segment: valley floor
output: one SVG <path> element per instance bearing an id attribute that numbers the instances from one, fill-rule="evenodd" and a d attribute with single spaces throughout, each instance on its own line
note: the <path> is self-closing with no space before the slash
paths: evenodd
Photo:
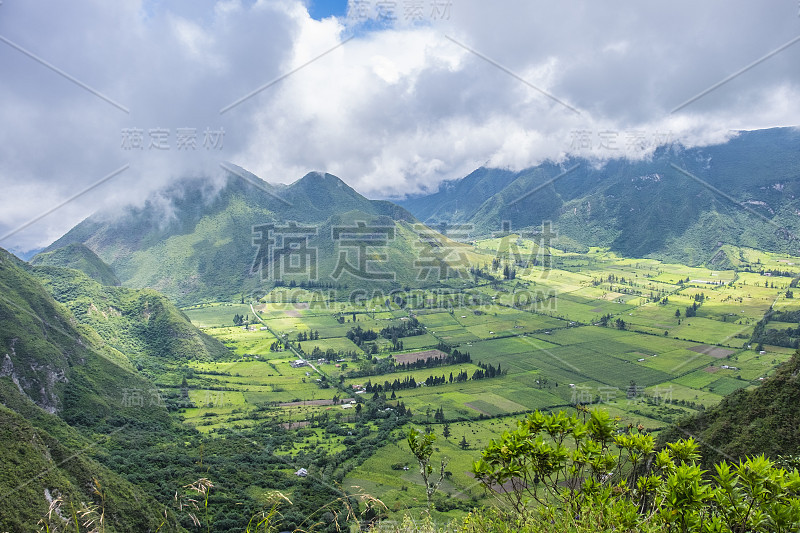
<path id="1" fill-rule="evenodd" d="M 800 272 L 800 258 L 742 250 L 739 270 L 716 271 L 644 259 L 627 259 L 596 248 L 586 255 L 550 250 L 549 268 L 526 267 L 514 257 L 536 255 L 535 244 L 513 235 L 474 243 L 474 254 L 514 267 L 513 279 L 484 266 L 479 277 L 453 277 L 426 288 L 352 299 L 341 291 L 279 288 L 252 304 L 221 303 L 184 308 L 192 322 L 233 349 L 236 360 L 192 363 L 163 374 L 158 386 L 185 399 L 177 416 L 203 433 L 238 431 L 264 422 L 279 423 L 302 438 L 274 451 L 293 472 L 310 466 L 303 461 L 311 453 L 339 453 L 355 446 L 353 435 L 377 432 L 383 420 L 411 411 L 411 426 L 426 426 L 437 435 L 436 452 L 449 458 L 448 475 L 440 491 L 453 496 L 451 508 L 441 507 L 440 519 L 452 518 L 488 496 L 469 472 L 481 449 L 524 414 L 536 410 L 570 409 L 577 403 L 606 409 L 624 425 L 641 425 L 654 433 L 683 417 L 716 404 L 724 396 L 739 389 L 755 387 L 794 352 L 793 347 L 750 343 L 757 325 L 769 310 L 800 310 L 790 290 Z M 393 429 L 387 441 L 347 474 L 342 484 L 381 498 L 393 519 L 424 506 L 425 496 L 418 469 L 405 441 L 405 429 Z M 439 366 L 423 358 L 455 351 L 469 354 L 469 360 Z M 404 324 L 416 318 L 423 329 L 410 336 L 396 336 Z M 379 412 L 369 401 L 386 399 Z M 421 360 L 413 370 L 398 364 Z M 770 322 L 767 327 L 781 329 L 790 325 Z M 244 318 L 242 325 L 233 325 L 234 314 Z M 402 386 L 412 378 L 416 386 Z"/>

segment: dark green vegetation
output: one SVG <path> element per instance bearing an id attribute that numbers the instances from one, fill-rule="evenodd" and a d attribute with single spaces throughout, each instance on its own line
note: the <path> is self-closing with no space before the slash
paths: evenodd
<path id="1" fill-rule="evenodd" d="M 288 528 L 315 526 L 316 531 L 336 530 L 331 512 L 341 513 L 349 499 L 337 486 L 347 471 L 367 458 L 404 419 L 387 417 L 380 402 L 367 402 L 362 411 L 363 420 L 375 420 L 367 427 L 330 425 L 330 438 L 349 439 L 347 453 L 307 452 L 296 458 L 316 475 L 304 479 L 293 474 L 296 469 L 278 450 L 291 449 L 305 438 L 301 432 L 288 431 L 278 424 L 263 424 L 245 433 L 232 428 L 208 439 L 169 416 L 168 409 L 186 408 L 187 402 L 180 394 L 171 395 L 145 377 L 150 376 L 175 388 L 192 374 L 183 361 L 233 358 L 221 344 L 197 331 L 176 308 L 158 293 L 102 286 L 78 271 L 53 267 L 29 267 L 4 251 L 0 251 L 0 405 L 0 531 L 34 531 L 42 518 L 61 531 L 66 520 L 91 521 L 103 531 L 182 531 L 193 526 L 193 516 L 216 531 L 243 530 L 248 520 L 267 505 L 269 492 L 280 489 L 297 500 L 292 509 L 283 513 L 282 523 Z M 192 507 L 190 500 L 200 496 L 192 489 L 201 478 L 212 479 L 207 512 Z M 55 302 L 48 290 L 66 303 Z M 130 359 L 115 346 L 132 354 Z"/>
<path id="2" fill-rule="evenodd" d="M 700 444 L 703 462 L 707 467 L 731 457 L 736 459 L 763 453 L 772 458 L 789 457 L 800 454 L 800 417 L 798 411 L 800 404 L 800 355 L 795 354 L 790 361 L 780 366 L 775 374 L 759 387 L 752 390 L 740 390 L 726 397 L 716 406 L 696 416 L 681 422 L 660 436 L 664 442 L 694 434 Z"/>
<path id="3" fill-rule="evenodd" d="M 700 469 L 697 443 L 691 438 L 678 440 L 657 451 L 653 437 L 639 428 L 619 428 L 604 411 L 592 411 L 581 418 L 561 412 L 547 416 L 537 412 L 520 421 L 517 429 L 492 442 L 473 466 L 474 472 L 488 490 L 495 490 L 506 505 L 499 507 L 488 520 L 479 515 L 465 519 L 466 531 L 565 531 L 708 532 L 731 533 L 739 532 L 790 533 L 800 528 L 800 473 L 794 469 L 787 471 L 763 456 L 737 461 L 718 463 L 709 473 Z"/>
<path id="4" fill-rule="evenodd" d="M 793 237 L 762 218 L 791 229 L 795 206 L 794 131 L 748 133 L 725 145 L 698 150 L 663 149 L 647 162 L 610 161 L 599 171 L 587 162 L 518 202 L 513 201 L 566 168 L 545 165 L 519 173 L 482 169 L 411 205 L 426 220 L 471 223 L 487 237 L 466 236 L 460 244 L 417 225 L 413 216 L 395 205 L 364 199 L 334 176 L 312 173 L 290 186 L 272 186 L 241 170 L 219 183 L 197 180 L 180 183 L 138 208 L 89 218 L 28 265 L 3 252 L 0 263 L 0 530 L 34 529 L 52 500 L 61 513 L 102 517 L 107 531 L 245 530 L 249 519 L 276 511 L 269 524 L 283 530 L 332 531 L 343 527 L 425 517 L 475 531 L 693 530 L 698 523 L 719 525 L 716 530 L 792 530 L 795 510 L 763 505 L 741 472 L 754 472 L 789 504 L 795 500 L 795 479 L 762 459 L 742 463 L 728 474 L 713 467 L 722 457 L 734 464 L 757 453 L 793 466 L 798 449 L 798 358 L 792 355 L 800 338 L 800 299 L 795 298 L 800 266 Z M 512 484 L 528 476 L 510 502 L 516 514 L 493 508 L 495 483 Z M 301 236 L 274 256 L 269 223 Z M 592 404 L 599 412 L 580 422 L 554 413 Z M 725 188 L 740 205 L 716 194 L 671 164 Z M 655 448 L 695 434 L 707 475 L 700 474 L 692 442 Z M 359 255 L 370 264 L 360 277 L 342 268 L 342 255 L 355 265 Z M 549 495 L 532 495 L 551 506 L 543 514 L 529 496 L 537 481 Z M 336 233 L 357 231 L 367 226 L 372 245 Z M 758 526 L 742 508 L 751 504 L 767 518 Z M 290 260 L 297 252 L 310 263 L 292 273 Z M 545 218 L 556 221 L 557 239 L 547 239 Z M 693 493 L 676 503 L 680 486 Z"/>
<path id="5" fill-rule="evenodd" d="M 158 292 L 148 289 L 137 290 L 101 285 L 80 272 L 72 269 L 56 267 L 31 267 L 30 272 L 40 280 L 55 299 L 66 306 L 79 322 L 90 327 L 110 346 L 126 355 L 136 368 L 152 378 L 159 376 L 164 370 L 163 364 L 192 360 L 206 361 L 224 358 L 229 352 L 219 341 L 199 332 L 182 311 L 178 310 L 171 301 Z"/>
<path id="6" fill-rule="evenodd" d="M 610 160 L 599 169 L 592 160 L 572 159 L 559 164 L 546 163 L 516 174 L 501 171 L 482 169 L 461 180 L 444 184 L 436 194 L 400 202 L 422 221 L 434 227 L 441 223 L 471 223 L 477 235 L 502 232 L 502 221 L 510 221 L 513 231 L 536 230 L 544 220 L 552 220 L 559 233 L 561 244 L 584 250 L 591 246 L 605 246 L 622 255 L 636 257 L 652 256 L 691 265 L 707 264 L 727 268 L 738 259 L 723 246 L 729 245 L 792 253 L 797 253 L 800 228 L 795 212 L 800 207 L 799 154 L 800 132 L 792 127 L 741 133 L 725 144 L 688 149 L 678 145 L 659 149 L 650 160 Z M 554 181 L 549 182 L 569 169 L 574 169 Z"/>
<path id="7" fill-rule="evenodd" d="M 235 362 L 189 363 L 188 395 L 194 404 L 181 412 L 185 422 L 210 435 L 222 434 L 230 428 L 256 427 L 270 420 L 305 434 L 305 441 L 287 450 L 288 461 L 321 447 L 335 454 L 353 444 L 329 432 L 330 421 L 348 428 L 361 426 L 367 402 L 378 401 L 409 417 L 414 426 L 427 428 L 438 436 L 433 460 L 437 466 L 440 454 L 449 459 L 446 475 L 433 499 L 431 513 L 438 520 L 450 520 L 476 505 L 492 502 L 469 472 L 478 451 L 514 423 L 515 415 L 539 409 L 558 410 L 577 404 L 594 404 L 627 424 L 658 432 L 687 416 L 703 412 L 738 389 L 755 389 L 777 364 L 789 359 L 793 350 L 764 344 L 762 354 L 749 342 L 756 325 L 767 312 L 791 313 L 799 304 L 785 292 L 799 271 L 796 258 L 743 249 L 739 271 L 696 268 L 641 259 L 624 259 L 601 249 L 581 254 L 550 248 L 549 269 L 531 268 L 517 261 L 539 254 L 536 242 L 513 235 L 475 242 L 470 253 L 484 275 L 475 279 L 451 279 L 435 288 L 403 290 L 352 300 L 342 291 L 277 288 L 250 307 L 232 303 L 196 306 L 185 312 L 209 334 L 222 340 L 242 358 Z M 343 486 L 357 486 L 383 500 L 390 520 L 425 511 L 426 491 L 402 435 L 395 434 L 344 477 Z M 479 370 L 478 364 L 502 369 L 502 375 L 478 381 L 456 379 Z M 503 271 L 512 259 L 517 266 L 517 278 L 505 281 Z M 233 319 L 249 317 L 250 327 L 231 327 Z M 309 359 L 315 367 L 289 365 L 299 357 Z M 424 382 L 431 378 L 430 386 L 406 388 L 407 381 Z M 768 269 L 783 269 L 787 276 L 766 276 Z M 470 356 L 445 359 L 446 351 Z"/>
<path id="8" fill-rule="evenodd" d="M 402 445 L 408 422 L 439 434 L 433 453 L 449 457 L 445 474 L 431 498 L 431 514 L 438 520 L 450 520 L 491 501 L 469 472 L 474 459 L 503 428 L 512 428 L 515 414 L 591 402 L 626 423 L 656 431 L 688 414 L 701 413 L 731 391 L 754 387 L 779 361 L 789 359 L 788 350 L 767 345 L 762 355 L 746 345 L 764 313 L 779 313 L 785 319 L 798 308 L 785 292 L 798 272 L 794 258 L 744 250 L 742 272 L 705 270 L 647 260 L 624 259 L 603 251 L 572 255 L 551 247 L 550 270 L 519 266 L 514 280 L 504 280 L 503 270 L 516 255 L 537 252 L 536 243 L 513 235 L 477 242 L 469 252 L 484 275 L 474 280 L 455 278 L 435 288 L 400 290 L 352 300 L 342 291 L 278 287 L 258 302 L 197 305 L 180 312 L 155 291 L 102 286 L 78 271 L 54 267 L 29 267 L 9 257 L 8 283 L 25 286 L 60 310 L 64 321 L 79 327 L 131 372 L 139 370 L 139 382 L 116 386 L 115 408 L 94 418 L 92 406 L 75 414 L 54 410 L 75 428 L 43 421 L 44 430 L 61 427 L 77 437 L 106 436 L 84 459 L 95 463 L 85 467 L 106 490 L 105 504 L 98 495 L 59 491 L 67 502 L 88 501 L 125 520 L 127 510 L 113 497 L 131 483 L 151 501 L 154 521 L 166 509 L 166 529 L 191 528 L 192 518 L 173 507 L 175 491 L 189 499 L 195 480 L 208 478 L 209 512 L 194 512 L 215 531 L 242 530 L 248 518 L 271 506 L 270 491 L 280 490 L 291 499 L 274 522 L 284 528 L 335 529 L 334 516 L 346 519 L 346 503 L 357 509 L 358 490 L 380 497 L 387 507 L 359 507 L 367 519 L 403 517 L 426 509 L 427 492 L 416 468 L 405 469 L 414 458 Z M 410 379 L 442 378 L 430 387 L 405 388 L 399 385 Z M 460 381 L 457 376 L 495 368 L 490 379 Z M 787 276 L 764 276 L 755 266 L 781 266 Z M 42 495 L 37 513 L 45 511 L 43 483 L 27 497 Z M 357 395 L 359 385 L 381 384 L 381 390 Z M 301 357 L 310 359 L 315 367 L 288 364 Z M 137 420 L 158 415 L 160 423 L 142 423 Z M 187 322 L 187 316 L 205 329 L 203 335 Z M 0 381 L 13 392 L 13 381 L 6 376 Z M 686 308 L 694 308 L 694 317 L 685 318 Z M 308 477 L 294 474 L 305 467 Z M 44 293 L 50 291 L 65 307 Z"/>
<path id="9" fill-rule="evenodd" d="M 119 409 L 119 391 L 128 388 L 147 388 L 147 382 L 137 374 L 123 354 L 104 344 L 96 333 L 75 323 L 68 310 L 53 300 L 42 286 L 24 270 L 24 265 L 4 250 L 0 250 L 0 353 L 3 359 L 0 365 L 0 452 L 3 466 L 0 481 L 0 528 L 11 531 L 34 529 L 36 522 L 48 512 L 49 500 L 63 497 L 74 505 L 76 512 L 81 502 L 96 502 L 103 495 L 108 506 L 107 522 L 114 531 L 140 531 L 159 526 L 160 508 L 152 497 L 98 463 L 96 449 L 111 434 L 131 425 L 157 427 L 171 424 L 165 409 L 130 412 L 121 417 Z M 97 427 L 98 434 L 81 434 L 66 424 L 78 426 Z"/>
<path id="10" fill-rule="evenodd" d="M 257 227 L 272 223 L 288 227 L 289 222 L 297 222 L 303 238 L 308 237 L 307 246 L 316 250 L 315 257 L 309 258 L 321 286 L 352 286 L 361 281 L 345 271 L 334 277 L 340 243 L 331 238 L 336 226 L 354 226 L 359 222 L 387 229 L 388 261 L 369 263 L 370 271 L 395 273 L 396 284 L 414 283 L 416 273 L 407 260 L 417 249 L 418 239 L 412 228 L 415 219 L 404 209 L 388 202 L 368 200 L 331 174 L 311 173 L 289 186 L 273 186 L 238 168 L 244 178 L 230 173 L 221 184 L 201 179 L 184 181 L 161 193 L 140 207 L 127 209 L 120 214 L 99 213 L 85 220 L 45 250 L 50 253 L 72 243 L 83 243 L 108 263 L 125 286 L 158 290 L 182 305 L 230 299 L 249 293 L 261 285 L 261 275 L 268 281 L 279 278 L 288 283 L 294 277 L 283 270 L 275 277 L 270 261 L 254 266 L 260 248 L 253 244 L 255 238 L 269 241 L 272 237 Z M 71 266 L 58 262 L 64 252 L 47 260 L 47 264 Z M 372 283 L 388 287 L 391 283 L 378 281 Z M 266 243 L 261 251 L 269 255 Z M 309 279 L 307 274 L 296 279 Z"/>
<path id="11" fill-rule="evenodd" d="M 31 261 L 31 265 L 42 266 L 57 266 L 79 270 L 102 285 L 119 286 L 121 283 L 114 273 L 112 269 L 87 247 L 81 243 L 74 243 L 48 252 L 37 254 Z"/>

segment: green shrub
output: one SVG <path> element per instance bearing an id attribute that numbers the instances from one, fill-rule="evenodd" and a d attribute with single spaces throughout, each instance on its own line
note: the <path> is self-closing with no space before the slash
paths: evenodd
<path id="1" fill-rule="evenodd" d="M 748 458 L 732 465 L 723 462 L 715 466 L 713 473 L 700 469 L 698 446 L 692 438 L 669 444 L 657 452 L 653 437 L 640 428 L 620 429 L 605 411 L 581 409 L 583 414 L 570 416 L 563 412 L 546 415 L 537 411 L 518 423 L 518 428 L 491 442 L 473 466 L 474 475 L 505 505 L 482 515 L 472 514 L 464 521 L 464 532 L 493 531 L 557 531 L 586 532 L 590 531 L 741 532 L 790 532 L 800 530 L 800 472 L 782 468 L 763 456 Z"/>

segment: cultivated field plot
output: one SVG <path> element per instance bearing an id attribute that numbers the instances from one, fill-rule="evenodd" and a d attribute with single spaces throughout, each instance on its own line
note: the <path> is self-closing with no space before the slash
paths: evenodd
<path id="1" fill-rule="evenodd" d="M 334 291 L 276 290 L 254 306 L 264 324 L 255 321 L 249 305 L 231 303 L 197 306 L 184 311 L 204 331 L 224 342 L 240 360 L 191 362 L 174 375 L 185 374 L 192 406 L 178 412 L 185 422 L 206 433 L 276 421 L 302 437 L 276 453 L 285 455 L 347 449 L 341 436 L 327 433 L 325 428 L 377 431 L 375 421 L 362 418 L 376 394 L 362 390 L 366 384 L 382 386 L 389 415 L 401 405 L 412 412 L 411 424 L 430 426 L 439 437 L 435 446 L 452 460 L 443 489 L 455 498 L 485 497 L 468 473 L 481 448 L 521 416 L 534 410 L 572 409 L 577 402 L 606 410 L 625 424 L 641 424 L 654 432 L 742 388 L 755 387 L 794 352 L 793 348 L 748 345 L 755 327 L 772 305 L 779 310 L 800 310 L 800 296 L 789 298 L 786 292 L 792 278 L 767 276 L 759 272 L 716 271 L 641 259 L 626 259 L 596 248 L 585 254 L 568 254 L 552 249 L 554 262 L 549 270 L 518 271 L 515 280 L 502 280 L 502 268 L 489 272 L 496 280 L 446 280 L 430 290 L 418 289 L 349 302 Z M 344 479 L 382 498 L 396 515 L 395 502 L 425 499 L 416 466 L 399 430 L 388 443 Z M 528 241 L 505 238 L 479 242 L 473 250 L 487 251 L 478 264 L 491 266 L 493 258 L 536 251 Z M 470 354 L 470 363 L 399 371 L 390 364 L 417 362 L 453 349 Z M 753 264 L 800 273 L 800 260 L 745 251 L 741 255 Z M 396 338 L 403 346 L 379 334 L 384 327 L 401 325 L 414 316 L 424 326 L 424 334 Z M 391 384 L 413 378 L 419 384 L 432 376 L 445 383 L 392 390 Z M 363 349 L 346 337 L 357 326 L 370 337 Z M 472 380 L 473 374 L 489 365 L 500 373 L 494 377 Z M 251 319 L 251 329 L 231 326 L 235 313 Z M 336 353 L 336 361 L 320 363 L 311 354 Z M 442 422 L 433 417 L 441 409 L 450 431 L 445 440 Z M 463 371 L 470 377 L 466 382 L 449 381 Z M 306 357 L 317 367 L 291 365 Z M 180 380 L 166 392 L 181 394 Z M 771 327 L 798 327 L 789 323 L 770 322 Z M 272 352 L 277 341 L 290 344 Z M 456 515 L 433 512 L 444 520 Z M 458 445 L 463 437 L 468 442 L 467 450 Z"/>
<path id="2" fill-rule="evenodd" d="M 233 319 L 236 314 L 253 316 L 249 305 L 242 304 L 218 303 L 191 307 L 183 309 L 184 312 L 197 327 L 202 328 L 229 326 L 233 326 Z"/>
<path id="3" fill-rule="evenodd" d="M 397 354 L 394 355 L 394 359 L 399 363 L 413 363 L 419 360 L 424 360 L 436 358 L 443 358 L 447 356 L 447 353 L 435 349 L 433 350 L 428 350 L 420 352 L 416 352 Z"/>
<path id="4" fill-rule="evenodd" d="M 426 333 L 426 334 L 407 337 L 403 337 L 403 345 L 405 350 L 415 350 L 435 346 L 440 342 L 435 336 Z"/>

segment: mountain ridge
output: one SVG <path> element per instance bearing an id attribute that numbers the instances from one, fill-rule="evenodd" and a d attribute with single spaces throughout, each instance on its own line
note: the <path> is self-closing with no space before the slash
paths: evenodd
<path id="1" fill-rule="evenodd" d="M 795 253 L 799 251 L 800 214 L 800 129 L 791 127 L 742 132 L 725 143 L 695 148 L 672 145 L 658 148 L 649 158 L 638 160 L 619 158 L 602 161 L 573 157 L 558 163 L 549 162 L 518 172 L 500 190 L 479 198 L 468 198 L 473 192 L 471 175 L 492 173 L 492 169 L 479 169 L 461 180 L 446 183 L 433 195 L 406 199 L 401 204 L 428 224 L 469 224 L 477 235 L 488 235 L 504 229 L 532 231 L 548 219 L 566 241 L 583 247 L 601 246 L 631 257 L 653 257 L 697 265 L 711 259 L 722 245 L 732 245 Z M 435 200 L 443 200 L 434 217 L 430 204 Z M 455 204 L 473 206 L 472 212 L 454 208 Z"/>
<path id="2" fill-rule="evenodd" d="M 151 288 L 164 293 L 179 304 L 193 304 L 199 301 L 231 300 L 258 290 L 265 283 L 275 282 L 262 270 L 254 272 L 255 261 L 267 246 L 273 246 L 270 235 L 262 236 L 261 229 L 271 227 L 273 232 L 291 231 L 290 224 L 298 224 L 306 232 L 298 237 L 306 243 L 306 249 L 314 248 L 317 277 L 313 281 L 341 285 L 356 281 L 345 272 L 344 278 L 330 276 L 341 256 L 333 225 L 362 223 L 379 227 L 393 227 L 382 244 L 388 249 L 403 250 L 403 254 L 388 254 L 398 260 L 411 261 L 415 238 L 406 231 L 395 227 L 398 223 L 413 224 L 418 221 L 407 210 L 390 202 L 365 198 L 337 177 L 327 173 L 311 172 L 290 185 L 276 187 L 236 168 L 221 186 L 208 180 L 182 180 L 153 195 L 142 207 L 127 207 L 114 217 L 102 212 L 90 216 L 48 247 L 32 263 L 40 263 L 60 248 L 78 243 L 89 248 L 111 267 L 124 286 L 132 288 Z M 386 279 L 384 284 L 415 282 L 414 277 L 404 265 L 394 270 L 405 272 L 399 279 Z M 341 252 L 359 254 L 365 250 L 343 248 Z M 287 275 L 286 280 L 302 281 L 302 276 Z M 54 262 L 55 266 L 70 266 Z"/>

